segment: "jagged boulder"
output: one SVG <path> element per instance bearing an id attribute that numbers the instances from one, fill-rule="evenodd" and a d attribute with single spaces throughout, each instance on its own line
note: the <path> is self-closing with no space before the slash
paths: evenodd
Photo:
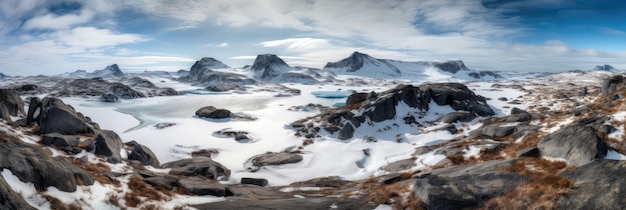
<path id="1" fill-rule="evenodd" d="M 444 115 L 437 119 L 438 122 L 448 123 L 465 122 L 469 122 L 476 118 L 476 115 L 473 113 L 465 111 L 458 111 L 456 112 L 452 112 Z"/>
<path id="2" fill-rule="evenodd" d="M 574 124 L 547 135 L 539 142 L 537 146 L 542 156 L 562 158 L 566 159 L 569 164 L 581 166 L 586 164 L 597 158 L 602 158 L 607 155 L 608 150 L 607 146 L 596 133 L 596 131 L 590 126 L 578 124 Z"/>
<path id="3" fill-rule="evenodd" d="M 471 70 L 465 66 L 462 60 L 449 60 L 449 61 L 441 62 L 434 62 L 432 63 L 434 67 L 438 68 L 443 71 L 451 73 L 456 73 L 459 71 L 463 71 L 463 70 L 467 71 Z"/>
<path id="4" fill-rule="evenodd" d="M 126 152 L 124 149 L 124 145 L 118 134 L 113 131 L 107 130 L 100 130 L 96 132 L 97 135 L 95 139 L 95 149 L 94 154 L 99 155 L 106 157 L 108 162 L 113 163 L 121 163 L 123 159 L 122 158 L 121 152 Z"/>
<path id="5" fill-rule="evenodd" d="M 508 190 L 515 187 L 523 180 L 521 176 L 512 172 L 497 170 L 503 167 L 509 167 L 513 164 L 512 160 L 498 160 L 470 165 L 456 166 L 433 170 L 424 174 L 417 179 L 413 188 L 415 196 L 424 202 L 424 208 L 429 209 L 455 209 L 476 208 L 482 206 L 485 201 L 489 199 L 503 194 Z"/>
<path id="6" fill-rule="evenodd" d="M 626 199 L 624 199 L 623 192 L 626 192 L 626 181 L 623 177 L 626 172 L 626 161 L 609 160 L 601 159 L 597 159 L 585 165 L 571 170 L 567 170 L 559 174 L 559 175 L 567 178 L 574 183 L 575 187 L 567 193 L 562 195 L 556 203 L 556 209 L 611 209 L 620 208 L 626 206 Z"/>
<path id="7" fill-rule="evenodd" d="M 480 116 L 490 116 L 495 114 L 493 110 L 488 106 L 484 97 L 477 95 L 463 84 L 457 83 L 437 83 L 433 84 L 428 84 L 420 86 L 420 89 L 424 91 L 434 102 L 441 106 L 448 105 L 455 110 L 461 110 L 473 112 Z"/>
<path id="8" fill-rule="evenodd" d="M 621 75 L 613 75 L 603 80 L 601 92 L 601 95 L 607 98 L 612 99 L 619 98 L 619 95 L 613 93 L 616 91 L 622 90 L 622 89 L 626 88 L 626 79 Z M 623 97 L 625 96 L 620 96 Z"/>
<path id="9" fill-rule="evenodd" d="M 204 180 L 195 179 L 189 178 L 179 179 L 180 188 L 181 187 L 183 192 L 188 195 L 201 195 L 224 196 L 232 196 L 233 194 L 228 188 L 218 183 L 214 183 Z"/>
<path id="10" fill-rule="evenodd" d="M 150 165 L 156 168 L 160 168 L 160 163 L 156 156 L 152 151 L 151 149 L 144 145 L 139 144 L 135 141 L 131 141 L 124 144 L 129 147 L 131 152 L 128 156 L 128 159 L 132 160 L 136 160 L 140 162 L 145 165 Z"/>
<path id="11" fill-rule="evenodd" d="M 64 135 L 57 133 L 49 133 L 43 135 L 42 141 L 41 143 L 45 145 L 60 147 L 74 147 L 79 145 L 80 144 L 80 140 L 78 136 L 68 135 Z"/>
<path id="12" fill-rule="evenodd" d="M 27 121 L 27 125 L 31 125 L 31 123 L 36 122 L 38 122 L 38 119 L 41 112 L 41 99 L 38 97 L 31 97 L 29 100 L 29 106 L 26 119 Z"/>
<path id="13" fill-rule="evenodd" d="M 276 153 L 268 152 L 268 153 L 257 155 L 251 158 L 246 164 L 248 170 L 253 172 L 258 171 L 261 167 L 265 166 L 284 165 L 284 164 L 297 163 L 303 160 L 303 158 L 301 155 L 293 153 Z"/>
<path id="14" fill-rule="evenodd" d="M 263 187 L 267 185 L 268 184 L 268 180 L 267 179 L 259 178 L 241 178 L 241 184 L 249 184 Z"/>
<path id="15" fill-rule="evenodd" d="M 29 116 L 29 118 L 37 118 L 40 128 L 39 132 L 44 134 L 49 133 L 58 133 L 68 135 L 84 134 L 89 133 L 94 133 L 94 129 L 87 123 L 90 121 L 80 114 L 75 111 L 73 107 L 64 103 L 61 99 L 50 97 L 45 97 L 40 104 L 38 104 L 33 112 L 33 116 Z M 35 114 L 39 108 L 39 115 L 35 116 Z M 33 107 L 33 104 L 29 105 Z"/>
<path id="16" fill-rule="evenodd" d="M 230 176 L 231 171 L 223 165 L 215 161 L 208 157 L 202 156 L 194 156 L 196 157 L 166 163 L 161 166 L 164 168 L 171 168 L 170 174 L 174 175 L 193 176 L 202 176 L 217 180 L 228 180 Z"/>
<path id="17" fill-rule="evenodd" d="M 2 154 L 2 158 L 0 158 L 0 169 L 8 169 L 23 182 L 28 182 L 33 183 L 36 189 L 40 191 L 44 191 L 49 187 L 55 187 L 60 190 L 66 192 L 75 192 L 77 184 L 90 185 L 94 183 L 94 179 L 86 172 L 70 163 L 65 159 L 58 157 L 51 157 L 45 154 L 42 149 L 34 145 L 22 142 L 18 142 L 7 139 L 0 139 L 0 154 Z"/>
<path id="18" fill-rule="evenodd" d="M 18 193 L 14 191 L 13 190 L 8 184 L 4 178 L 4 177 L 0 176 L 0 209 L 17 209 L 32 210 L 36 210 L 36 209 L 29 205 L 24 199 L 21 194 Z"/>
<path id="19" fill-rule="evenodd" d="M 208 118 L 218 119 L 229 118 L 233 116 L 232 112 L 226 109 L 219 109 L 213 106 L 207 106 L 201 108 L 197 110 L 195 114 L 199 117 Z"/>
<path id="20" fill-rule="evenodd" d="M 115 103 L 120 101 L 119 97 L 113 94 L 109 93 L 107 94 L 105 94 L 100 97 L 99 100 L 103 102 L 111 103 Z"/>
<path id="21" fill-rule="evenodd" d="M 20 114 L 25 114 L 24 107 L 24 103 L 20 96 L 19 95 L 15 90 L 5 89 L 0 89 L 0 103 L 4 105 L 7 109 L 10 115 L 13 116 L 17 116 Z"/>

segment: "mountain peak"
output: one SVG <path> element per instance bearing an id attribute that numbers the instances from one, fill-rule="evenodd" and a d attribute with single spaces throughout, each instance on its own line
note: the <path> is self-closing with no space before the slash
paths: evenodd
<path id="1" fill-rule="evenodd" d="M 194 65 L 194 66 L 198 65 L 202 67 L 205 67 L 211 69 L 230 68 L 226 65 L 220 61 L 214 58 L 210 57 L 204 57 L 199 61 L 197 61 Z"/>
<path id="2" fill-rule="evenodd" d="M 614 71 L 616 70 L 613 66 L 606 64 L 602 65 L 599 65 L 595 66 L 593 70 L 597 70 L 610 71 Z"/>
<path id="3" fill-rule="evenodd" d="M 291 67 L 275 54 L 258 54 L 251 68 L 256 74 L 258 78 L 266 80 L 274 78 L 278 76 L 291 70 Z"/>
<path id="4" fill-rule="evenodd" d="M 337 62 L 328 62 L 324 67 L 324 69 L 328 69 L 336 73 L 340 74 L 344 73 L 351 74 L 356 74 L 356 72 L 360 72 L 363 74 L 369 74 L 367 75 L 378 74 L 384 76 L 382 77 L 397 76 L 401 74 L 400 70 L 396 67 L 388 63 L 387 61 L 374 58 L 367 54 L 355 51 L 347 58 L 341 60 Z"/>
<path id="5" fill-rule="evenodd" d="M 118 65 L 117 64 L 113 64 L 108 66 L 103 70 L 111 72 L 112 75 L 115 76 L 123 76 L 124 74 L 120 69 Z"/>
<path id="6" fill-rule="evenodd" d="M 433 66 L 434 66 L 438 68 L 443 71 L 453 73 L 453 74 L 456 73 L 462 70 L 467 71 L 471 70 L 466 66 L 465 66 L 462 60 L 447 60 L 449 61 L 437 62 L 433 62 Z"/>

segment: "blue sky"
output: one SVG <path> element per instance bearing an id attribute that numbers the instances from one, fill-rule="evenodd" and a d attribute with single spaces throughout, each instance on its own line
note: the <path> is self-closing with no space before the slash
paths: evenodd
<path id="1" fill-rule="evenodd" d="M 257 54 L 276 53 L 290 64 L 322 68 L 326 62 L 340 60 L 356 50 L 380 58 L 413 61 L 461 59 L 471 68 L 485 70 L 526 71 L 562 71 L 576 69 L 588 70 L 599 64 L 609 64 L 626 71 L 626 2 L 609 0 L 580 1 L 576 0 L 349 0 L 342 1 L 328 0 L 131 0 L 127 1 L 107 0 L 69 1 L 63 0 L 1 0 L 0 8 L 0 72 L 11 75 L 57 74 L 81 69 L 92 71 L 117 62 L 124 71 L 189 69 L 193 62 L 203 57 L 213 57 L 233 67 L 251 64 Z"/>

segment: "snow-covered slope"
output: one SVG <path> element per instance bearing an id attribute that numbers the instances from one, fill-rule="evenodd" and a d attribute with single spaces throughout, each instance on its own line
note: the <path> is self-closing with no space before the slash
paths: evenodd
<path id="1" fill-rule="evenodd" d="M 459 80 L 463 81 L 483 79 L 489 80 L 502 78 L 498 73 L 490 71 L 478 71 L 470 69 L 460 60 L 434 61 L 422 61 L 412 62 L 375 58 L 366 54 L 358 52 L 354 52 L 351 56 L 340 61 L 327 63 L 323 70 L 329 71 L 339 75 L 349 75 L 373 78 L 390 79 L 416 80 L 427 81 L 442 81 Z"/>
<path id="2" fill-rule="evenodd" d="M 402 73 L 396 66 L 389 64 L 387 60 L 383 60 L 374 58 L 366 54 L 355 52 L 350 56 L 337 62 L 330 62 L 325 65 L 323 69 L 329 71 L 339 74 L 355 75 L 367 77 L 383 78 L 394 77 L 399 77 Z"/>
<path id="3" fill-rule="evenodd" d="M 90 78 L 101 77 L 105 78 L 120 77 L 124 76 L 124 73 L 122 72 L 117 64 L 112 64 L 103 69 L 94 71 L 90 73 L 84 70 L 78 70 L 60 75 L 61 76 L 77 78 Z"/>

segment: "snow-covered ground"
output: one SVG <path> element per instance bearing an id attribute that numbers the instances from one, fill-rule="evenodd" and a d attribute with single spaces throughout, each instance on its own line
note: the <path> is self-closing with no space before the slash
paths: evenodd
<path id="1" fill-rule="evenodd" d="M 256 172 L 246 170 L 245 163 L 253 156 L 269 152 L 279 152 L 296 148 L 302 144 L 304 139 L 294 136 L 295 131 L 288 126 L 292 122 L 318 114 L 318 110 L 298 111 L 289 111 L 289 107 L 306 105 L 310 103 L 330 106 L 337 102 L 345 102 L 345 98 L 334 99 L 318 98 L 310 93 L 317 91 L 352 90 L 364 92 L 387 90 L 393 86 L 378 86 L 360 87 L 287 84 L 286 86 L 302 90 L 301 94 L 289 97 L 273 97 L 277 93 L 265 92 L 252 92 L 244 94 L 195 95 L 189 94 L 181 96 L 159 97 L 125 100 L 120 103 L 105 103 L 95 100 L 86 100 L 82 98 L 67 98 L 63 100 L 99 124 L 101 128 L 115 131 L 126 141 L 134 140 L 151 148 L 162 163 L 189 157 L 192 151 L 203 149 L 214 149 L 220 152 L 214 159 L 232 170 L 231 179 L 225 183 L 236 183 L 243 177 L 264 178 L 269 180 L 270 185 L 285 185 L 293 182 L 326 176 L 339 176 L 344 179 L 355 180 L 382 173 L 380 168 L 391 162 L 411 157 L 415 147 L 437 143 L 454 137 L 446 131 L 419 133 L 417 128 L 404 125 L 387 132 L 377 132 L 376 128 L 362 127 L 355 131 L 356 136 L 371 136 L 380 140 L 376 142 L 369 142 L 359 138 L 343 141 L 329 136 L 318 140 L 301 150 L 304 160 L 298 163 L 278 166 L 267 166 Z M 507 115 L 511 105 L 494 99 L 501 97 L 516 98 L 524 93 L 518 90 L 503 88 L 493 89 L 490 82 L 477 82 L 469 86 L 477 93 L 493 100 L 487 101 L 498 115 Z M 208 120 L 194 117 L 196 110 L 205 106 L 213 106 L 251 115 L 259 119 L 253 121 L 233 120 Z M 250 142 L 238 142 L 231 138 L 223 138 L 213 135 L 213 132 L 226 129 L 247 132 L 256 139 Z M 431 166 L 446 157 L 442 155 L 425 154 L 417 160 L 417 168 Z M 453 111 L 449 106 L 440 107 L 433 103 L 429 112 L 423 120 L 434 120 L 442 115 Z M 179 90 L 184 90 L 192 87 L 169 80 L 164 80 L 155 84 L 173 87 Z M 168 122 L 177 125 L 158 130 L 154 125 Z M 399 113 L 410 111 L 410 107 L 400 104 L 398 108 Z M 402 134 L 407 142 L 397 143 L 396 134 Z M 377 124 L 382 128 L 394 123 L 390 121 Z M 366 149 L 370 151 L 369 157 L 363 154 Z M 471 150 L 469 155 L 475 155 L 476 151 Z M 523 109 L 524 105 L 515 105 Z"/>

